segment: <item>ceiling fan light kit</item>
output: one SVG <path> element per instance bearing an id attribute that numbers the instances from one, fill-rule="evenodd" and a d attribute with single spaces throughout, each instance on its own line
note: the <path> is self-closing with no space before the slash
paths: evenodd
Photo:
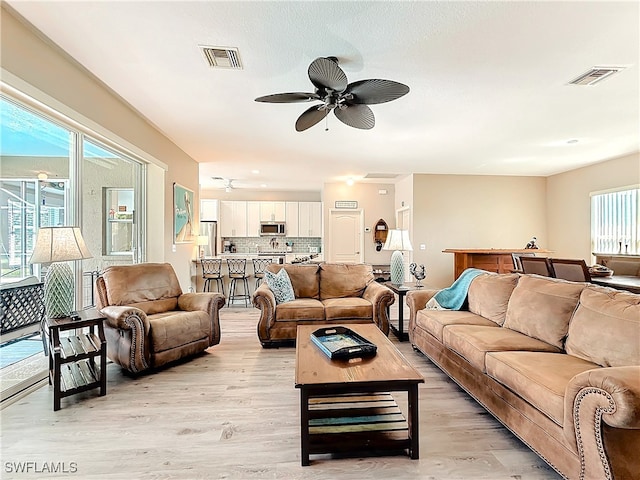
<path id="1" fill-rule="evenodd" d="M 258 102 L 271 103 L 296 103 L 316 101 L 322 102 L 307 109 L 296 121 L 296 130 L 300 132 L 308 129 L 326 118 L 329 112 L 333 111 L 336 117 L 343 123 L 354 128 L 369 130 L 375 126 L 375 117 L 372 110 L 367 105 L 383 103 L 398 99 L 409 92 L 409 87 L 398 82 L 381 79 L 368 79 L 349 83 L 345 73 L 338 65 L 338 59 L 334 57 L 321 57 L 314 60 L 308 68 L 308 75 L 310 80 L 315 87 L 315 92 L 311 93 L 302 92 L 282 93 L 263 96 L 254 100 Z"/>

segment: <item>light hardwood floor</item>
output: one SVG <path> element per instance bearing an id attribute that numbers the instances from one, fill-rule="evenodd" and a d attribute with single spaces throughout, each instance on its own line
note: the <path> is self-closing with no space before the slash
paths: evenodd
<path id="1" fill-rule="evenodd" d="M 381 479 L 447 479 L 536 480 L 561 478 L 557 474 L 427 360 L 407 343 L 395 343 L 424 375 L 426 382 L 420 386 L 420 460 L 411 460 L 405 456 L 350 458 L 312 457 L 312 466 L 300 467 L 299 391 L 294 388 L 295 348 L 262 349 L 256 335 L 257 309 L 225 308 L 221 312 L 222 342 L 196 358 L 138 378 L 127 377 L 114 363 L 108 366 L 108 394 L 100 398 L 95 391 L 62 399 L 62 409 L 55 413 L 52 408 L 53 394 L 50 386 L 46 386 L 1 411 L 1 479 L 63 478 L 86 479 Z M 14 473 L 18 462 L 35 462 L 31 468 L 42 470 L 45 464 L 64 468 L 68 473 Z M 401 408 L 406 408 L 406 399 L 397 398 Z"/>

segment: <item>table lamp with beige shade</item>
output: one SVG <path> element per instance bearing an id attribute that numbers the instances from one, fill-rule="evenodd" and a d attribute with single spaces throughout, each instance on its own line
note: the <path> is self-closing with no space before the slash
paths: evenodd
<path id="1" fill-rule="evenodd" d="M 208 245 L 209 241 L 209 237 L 206 235 L 198 235 L 197 238 L 197 245 L 199 250 L 198 254 L 200 258 L 204 258 L 205 254 L 205 246 Z"/>
<path id="2" fill-rule="evenodd" d="M 402 253 L 404 251 L 411 251 L 412 249 L 411 243 L 409 239 L 409 234 L 408 230 L 392 229 L 388 232 L 387 238 L 383 247 L 383 250 L 389 250 L 393 251 L 390 263 L 391 282 L 395 285 L 401 286 L 404 281 L 404 261 Z"/>
<path id="3" fill-rule="evenodd" d="M 35 248 L 29 262 L 33 264 L 43 264 L 48 265 L 45 281 L 45 306 L 47 318 L 59 318 L 69 316 L 74 309 L 74 275 L 68 262 L 72 261 L 93 258 L 85 243 L 78 227 L 62 226 L 60 227 L 43 227 L 38 230 Z"/>

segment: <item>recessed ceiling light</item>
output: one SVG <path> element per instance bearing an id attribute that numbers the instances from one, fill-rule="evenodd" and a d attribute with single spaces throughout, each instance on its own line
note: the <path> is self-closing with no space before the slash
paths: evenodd
<path id="1" fill-rule="evenodd" d="M 261 184 L 261 186 L 260 184 L 261 188 L 266 188 L 267 186 L 267 184 Z"/>
<path id="2" fill-rule="evenodd" d="M 351 178 L 349 178 L 346 182 L 347 185 L 349 186 L 353 186 L 354 184 L 354 180 Z"/>
<path id="3" fill-rule="evenodd" d="M 255 169 L 251 171 L 253 172 L 251 173 L 255 174 L 259 174 L 260 172 L 260 170 Z"/>

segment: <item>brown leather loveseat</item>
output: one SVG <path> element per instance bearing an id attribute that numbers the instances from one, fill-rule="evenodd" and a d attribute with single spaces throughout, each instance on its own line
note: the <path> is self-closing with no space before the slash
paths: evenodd
<path id="1" fill-rule="evenodd" d="M 258 326 L 258 336 L 263 346 L 275 346 L 295 340 L 298 325 L 319 324 L 347 325 L 351 323 L 375 323 L 386 336 L 389 330 L 388 307 L 393 304 L 395 297 L 391 290 L 375 281 L 371 265 L 359 264 L 320 263 L 314 264 L 269 265 L 266 270 L 276 274 L 283 267 L 289 276 L 296 298 L 289 302 L 277 304 L 274 294 L 269 287 L 268 282 L 263 281 L 252 297 L 253 305 L 261 310 Z"/>
<path id="2" fill-rule="evenodd" d="M 565 478 L 573 480 L 628 480 L 640 478 L 640 337 L 640 295 L 584 283 L 572 282 L 533 275 L 499 274 L 486 273 L 474 278 L 468 290 L 468 308 L 460 311 L 426 309 L 426 304 L 437 290 L 410 291 L 406 298 L 411 310 L 409 337 L 414 347 L 422 352 L 492 414 Z"/>
<path id="3" fill-rule="evenodd" d="M 148 263 L 142 264 L 107 267 L 96 281 L 97 307 L 106 318 L 104 330 L 107 341 L 107 354 L 110 359 L 132 373 L 138 373 L 200 352 L 220 342 L 219 309 L 225 304 L 225 297 L 218 293 L 183 293 L 172 266 L 167 263 Z"/>

